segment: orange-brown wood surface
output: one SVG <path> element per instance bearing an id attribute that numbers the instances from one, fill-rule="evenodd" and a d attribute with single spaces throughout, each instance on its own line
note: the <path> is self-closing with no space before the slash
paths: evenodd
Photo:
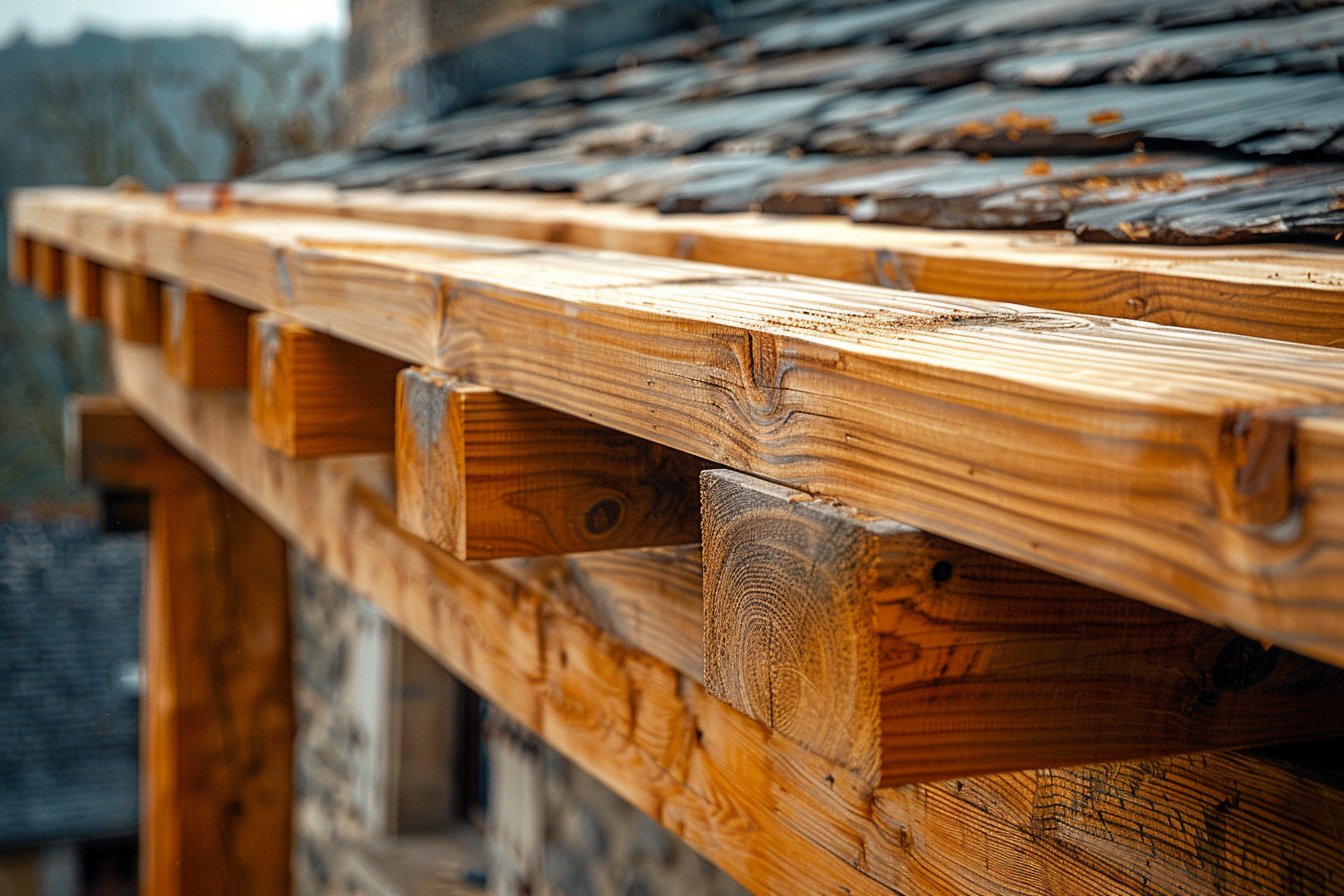
<path id="1" fill-rule="evenodd" d="M 96 487 L 146 491 L 184 481 L 194 482 L 198 475 L 189 469 L 189 464 L 147 423 L 116 395 L 72 395 L 67 399 L 64 410 L 64 446 L 67 477 L 70 481 Z"/>
<path id="2" fill-rule="evenodd" d="M 1344 346 L 1344 263 L 1335 249 L 1306 246 L 1246 246 L 1209 248 L 1099 245 L 1077 242 L 1070 233 L 955 231 L 856 223 L 840 217 L 661 214 L 650 208 L 499 191 L 407 194 L 383 190 L 341 190 L 320 186 L 284 186 L 253 184 L 238 189 L 240 204 L 260 210 L 289 210 L 670 257 L 922 291 L 1018 303 L 1047 308 L 1315 344 Z"/>
<path id="3" fill-rule="evenodd" d="M 162 341 L 166 369 L 171 376 L 191 388 L 245 388 L 248 383 L 248 310 L 236 304 L 215 298 L 201 291 L 164 283 L 162 290 Z"/>
<path id="4" fill-rule="evenodd" d="M 396 376 L 402 365 L 395 360 L 313 330 L 278 315 L 260 315 L 252 318 L 249 348 L 249 384 L 254 432 L 263 443 L 291 458 L 392 450 L 394 440 Z"/>
<path id="5" fill-rule="evenodd" d="M 32 283 L 39 294 L 49 300 L 58 300 L 65 294 L 65 263 L 63 250 L 57 246 L 46 242 L 34 242 L 31 247 Z"/>
<path id="6" fill-rule="evenodd" d="M 127 269 L 107 269 L 100 278 L 102 290 L 101 304 L 109 330 L 119 338 L 132 342 L 158 344 L 162 336 L 161 283 L 140 271 Z"/>
<path id="7" fill-rule="evenodd" d="M 979 773 L 1344 735 L 1344 716 L 1335 711 L 1344 692 L 1344 671 L 1198 622 L 1039 571 L 736 472 L 715 470 L 703 474 L 705 679 L 708 691 L 810 749 L 882 784 L 939 780 Z"/>
<path id="8" fill-rule="evenodd" d="M 293 463 L 249 440 L 245 401 L 228 392 L 189 393 L 164 378 L 154 349 L 120 344 L 111 349 L 120 392 L 185 453 L 197 460 L 336 576 L 369 597 L 396 623 L 477 690 L 757 892 L 996 896 L 1052 896 L 1083 891 L 1125 896 L 1182 894 L 1335 896 L 1344 880 L 1344 793 L 1270 758 L 1214 753 L 957 779 L 873 790 L 856 775 L 791 743 L 723 703 L 661 661 L 621 645 L 565 603 L 525 586 L 511 572 L 519 562 L 465 564 L 399 530 L 393 509 L 390 458 L 370 457 Z"/>
<path id="9" fill-rule="evenodd" d="M 102 319 L 102 285 L 103 269 L 96 262 L 73 253 L 67 253 L 65 257 L 65 276 L 67 311 L 72 320 L 81 321 L 97 321 Z"/>
<path id="10" fill-rule="evenodd" d="M 400 522 L 410 531 L 464 559 L 543 555 L 686 543 L 699 541 L 699 473 L 705 464 L 697 458 L 423 368 L 402 371 L 397 384 L 397 503 Z"/>
<path id="11" fill-rule="evenodd" d="M 10 282 L 16 285 L 27 285 L 32 282 L 33 268 L 33 242 L 27 237 L 11 225 L 8 229 L 8 242 L 7 271 Z"/>
<path id="12" fill-rule="evenodd" d="M 21 227 L 45 239 L 78 217 L 78 240 L 94 254 L 138 255 L 161 275 L 195 280 L 217 294 L 268 307 L 381 352 L 446 370 L 507 394 L 822 495 L 980 548 L 1337 662 L 1344 662 L 1344 546 L 1338 488 L 1303 466 L 1295 446 L 1306 415 L 1344 405 L 1344 355 L 1329 349 L 724 268 L 333 219 L 227 213 L 206 217 L 171 213 L 159 199 L 132 201 L 90 193 L 22 194 L 13 207 Z"/>
<path id="13" fill-rule="evenodd" d="M 242 502 L 201 473 L 194 483 L 157 487 L 152 496 L 149 564 L 143 642 L 146 687 L 143 701 L 141 863 L 141 893 L 145 896 L 241 896 L 289 893 L 294 715 L 291 679 L 288 589 L 284 541 Z"/>

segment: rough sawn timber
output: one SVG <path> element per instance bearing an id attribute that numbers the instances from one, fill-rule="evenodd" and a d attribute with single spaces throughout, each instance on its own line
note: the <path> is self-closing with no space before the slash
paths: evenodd
<path id="1" fill-rule="evenodd" d="M 700 459 L 469 383 L 463 383 L 432 370 L 414 368 L 401 372 L 397 386 L 397 508 L 403 527 L 464 560 L 558 554 L 693 543 L 700 540 L 698 472 L 705 466 Z"/>
<path id="2" fill-rule="evenodd" d="M 241 204 L 261 210 L 288 210 L 661 256 L 983 299 L 1312 344 L 1344 346 L 1344 259 L 1337 250 L 1312 246 L 1126 247 L 1080 243 L 1068 232 L 1004 233 L 861 224 L 829 216 L 803 217 L 750 214 L 668 215 L 630 205 L 585 203 L 569 198 L 501 192 L 402 193 L 384 190 L 338 190 L 323 186 L 241 185 L 235 189 Z"/>
<path id="3" fill-rule="evenodd" d="M 1337 431 L 1320 423 L 1344 407 L 1344 353 L 1324 348 L 719 267 L 337 219 L 229 213 L 206 217 L 169 212 L 161 200 L 78 193 L 19 196 L 14 213 L 26 232 L 48 239 L 42 227 L 78 219 L 81 251 L 139 257 L 160 276 L 196 282 L 212 293 L 284 312 L 307 325 L 394 357 L 429 365 L 496 390 L 1041 568 L 1341 664 L 1344 655 L 1344 487 L 1330 467 L 1312 468 Z M 1307 431 L 1326 445 L 1307 453 L 1299 444 Z"/>
<path id="4" fill-rule="evenodd" d="M 712 470 L 702 473 L 705 682 L 708 691 L 815 752 L 883 785 L 948 779 L 963 775 L 1344 735 L 1344 717 L 1336 710 L 1344 690 L 1344 671 L 1157 608 L 1089 587 L 734 471 Z"/>
<path id="5" fill-rule="evenodd" d="M 399 627 L 480 692 L 748 886 L 760 892 L 994 896 L 1049 896 L 1084 889 L 1120 896 L 1216 892 L 1229 896 L 1334 896 L 1344 879 L 1344 795 L 1331 787 L 1256 756 L 1216 753 L 980 777 L 870 791 L 857 777 L 767 731 L 653 657 L 623 648 L 560 601 L 535 592 L 507 573 L 514 564 L 462 563 L 400 530 L 395 521 L 389 459 L 372 457 L 292 463 L 249 440 L 246 403 L 235 393 L 189 393 L 165 378 L 152 348 L 114 344 L 111 359 L 121 394 L 185 453 L 197 460 L 334 575 L 372 599 Z"/>

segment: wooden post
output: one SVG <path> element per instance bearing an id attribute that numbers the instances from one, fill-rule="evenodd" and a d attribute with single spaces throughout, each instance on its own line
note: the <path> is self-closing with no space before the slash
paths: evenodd
<path id="1" fill-rule="evenodd" d="M 241 306 L 209 295 L 201 291 L 165 283 L 162 288 L 163 318 L 162 342 L 165 368 L 170 376 L 190 388 L 246 388 L 247 382 L 248 310 Z"/>
<path id="2" fill-rule="evenodd" d="M 708 471 L 702 477 L 706 689 L 820 755 L 884 785 L 976 774 L 1303 739 L 1344 733 L 1338 701 L 1344 694 L 1344 671 L 1137 602 L 1089 588 L 925 533 L 732 471 Z"/>
<path id="3" fill-rule="evenodd" d="M 289 893 L 294 719 L 285 543 L 280 536 L 255 513 L 172 448 L 155 431 L 116 398 L 80 397 L 67 404 L 67 461 L 73 476 L 109 488 L 151 491 L 150 546 L 141 649 L 145 673 L 142 715 L 141 893 L 145 896 L 241 896 Z"/>
<path id="4" fill-rule="evenodd" d="M 100 265 L 90 259 L 68 252 L 65 257 L 65 276 L 67 303 L 67 311 L 71 319 L 79 321 L 96 321 L 102 319 L 102 282 L 103 270 Z"/>
<path id="5" fill-rule="evenodd" d="M 161 301 L 158 282 L 141 272 L 128 270 L 108 270 L 101 279 L 103 288 L 103 307 L 111 332 L 117 337 L 130 342 L 157 344 L 161 337 Z"/>
<path id="6" fill-rule="evenodd" d="M 706 464 L 698 458 L 423 368 L 403 371 L 397 386 L 397 504 L 402 526 L 463 559 L 548 555 L 609 549 L 692 543 L 699 540 L 699 472 Z"/>
<path id="7" fill-rule="evenodd" d="M 311 330 L 280 315 L 266 314 L 253 317 L 249 345 L 249 384 L 253 429 L 258 441 L 294 459 L 340 454 L 392 451 L 394 442 L 396 376 L 403 363 L 369 350 Z"/>

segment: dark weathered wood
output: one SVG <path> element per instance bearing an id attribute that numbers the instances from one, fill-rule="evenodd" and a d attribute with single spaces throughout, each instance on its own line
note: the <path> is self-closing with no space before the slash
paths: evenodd
<path id="1" fill-rule="evenodd" d="M 728 470 L 703 474 L 705 677 L 707 690 L 772 728 L 881 786 L 982 773 L 1344 735 L 1344 716 L 1334 710 L 1344 692 L 1344 671 L 1191 620 L 1092 589 L 771 483 Z"/>
<path id="2" fill-rule="evenodd" d="M 73 395 L 66 401 L 64 421 L 65 460 L 67 476 L 71 481 L 98 488 L 144 491 L 194 478 L 185 459 L 119 397 L 114 395 Z"/>
<path id="3" fill-rule="evenodd" d="M 814 893 L 846 889 L 852 894 L 1051 896 L 1075 890 L 1129 896 L 1184 892 L 1248 896 L 1335 896 L 1344 877 L 1344 794 L 1321 779 L 1258 757 L 1217 753 L 996 775 L 872 790 L 843 768 L 816 757 L 729 707 L 665 664 L 623 647 L 562 604 L 517 583 L 503 563 L 462 563 L 406 534 L 395 524 L 388 467 L 382 459 L 360 458 L 293 463 L 250 442 L 245 404 L 232 393 L 189 393 L 165 378 L 152 350 L 115 344 L 111 359 L 126 396 L 184 450 L 198 458 L 338 578 L 374 601 L 394 622 L 494 704 L 531 726 L 547 741 L 757 892 Z"/>
<path id="4" fill-rule="evenodd" d="M 102 319 L 102 302 L 104 269 L 96 262 L 72 252 L 65 255 L 65 275 L 67 306 L 67 313 L 73 321 L 98 321 Z"/>
<path id="5" fill-rule="evenodd" d="M 163 320 L 162 344 L 166 369 L 171 376 L 191 388 L 246 388 L 248 381 L 248 310 L 236 304 L 213 297 L 199 290 L 164 283 L 162 288 Z"/>
<path id="6" fill-rule="evenodd" d="M 464 559 L 557 554 L 694 542 L 699 540 L 698 474 L 705 464 L 694 457 L 428 370 L 412 369 L 401 372 L 397 390 L 397 503 L 400 522 L 410 531 Z"/>
<path id="7" fill-rule="evenodd" d="M 402 365 L 394 359 L 313 330 L 280 315 L 266 314 L 252 317 L 249 347 L 249 385 L 254 433 L 262 443 L 292 458 L 394 450 L 396 376 Z"/>
<path id="8" fill-rule="evenodd" d="M 147 896 L 237 896 L 289 893 L 294 718 L 285 542 L 239 499 L 198 471 L 196 482 L 157 488 L 152 496 L 149 567 L 143 641 L 145 676 L 142 761 L 141 892 Z"/>

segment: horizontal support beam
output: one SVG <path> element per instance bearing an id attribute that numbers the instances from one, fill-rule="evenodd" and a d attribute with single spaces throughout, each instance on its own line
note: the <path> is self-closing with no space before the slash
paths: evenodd
<path id="1" fill-rule="evenodd" d="M 769 892 L 877 894 L 995 896 L 1055 896 L 1062 886 L 1132 896 L 1179 890 L 1249 896 L 1288 891 L 1305 896 L 1334 896 L 1344 875 L 1344 792 L 1255 756 L 1217 753 L 989 776 L 871 790 L 857 776 L 794 745 L 718 700 L 659 660 L 621 646 L 559 601 L 527 588 L 509 573 L 518 563 L 461 563 L 396 526 L 386 462 L 379 458 L 335 458 L 297 465 L 249 440 L 247 410 L 240 396 L 225 392 L 188 392 L 166 379 L 153 349 L 114 344 L 111 360 L 122 394 L 185 453 L 199 461 L 336 577 L 373 600 L 390 619 L 478 691 L 752 889 Z"/>
<path id="2" fill-rule="evenodd" d="M 1344 345 L 1338 322 L 1344 314 L 1344 261 L 1335 249 L 1307 246 L 1240 246 L 1216 249 L 1156 246 L 1120 246 L 1079 243 L 1067 232 L 1025 233 L 938 230 L 854 222 L 839 216 L 665 215 L 646 207 L 499 191 L 402 193 L 386 190 L 338 190 L 327 186 L 247 184 L 235 189 L 238 204 L 255 210 L 303 212 L 667 257 L 951 295 L 1017 303 L 1044 308 L 1321 345 Z"/>
<path id="3" fill-rule="evenodd" d="M 192 466 L 140 416 L 117 395 L 72 395 L 66 400 L 64 418 L 64 448 L 67 475 L 71 482 L 102 489 L 141 492 L 194 480 Z"/>
<path id="4" fill-rule="evenodd" d="M 707 690 L 787 737 L 883 785 L 1044 766 L 1064 765 L 1344 735 L 1344 716 L 1335 710 L 1344 696 L 1344 671 L 1180 616 L 1064 579 L 733 471 L 703 473 L 705 678 Z"/>
<path id="5" fill-rule="evenodd" d="M 234 303 L 213 297 L 202 291 L 165 283 L 162 288 L 163 320 L 162 343 L 166 370 L 174 379 L 191 388 L 246 388 L 248 384 L 248 310 Z"/>
<path id="6" fill-rule="evenodd" d="M 706 464 L 692 456 L 420 367 L 401 372 L 397 389 L 397 507 L 402 526 L 462 559 L 533 556 L 688 543 L 699 541 L 699 472 Z"/>
<path id="7" fill-rule="evenodd" d="M 67 313 L 72 320 L 89 322 L 101 320 L 103 316 L 102 309 L 103 286 L 102 281 L 106 273 L 100 265 L 75 253 L 67 253 L 65 257 L 65 276 L 67 307 Z"/>
<path id="8" fill-rule="evenodd" d="M 398 358 L 431 366 L 522 399 L 919 527 L 936 534 L 1341 664 L 1344 656 L 1344 487 L 1304 459 L 1298 443 L 1344 407 L 1344 354 L 1336 350 L 701 265 L 326 218 L 171 213 L 160 199 L 69 192 L 19 194 L 14 214 L 26 230 L 78 216 L 79 238 L 100 252 L 138 255 L 164 276 L 198 282 L 215 294 L 281 310 L 313 327 Z"/>
<path id="9" fill-rule="evenodd" d="M 338 454 L 392 451 L 394 443 L 396 377 L 401 363 L 354 344 L 312 330 L 282 316 L 269 314 L 252 317 L 249 353 L 249 384 L 254 434 L 265 445 L 291 458 L 310 458 Z"/>

